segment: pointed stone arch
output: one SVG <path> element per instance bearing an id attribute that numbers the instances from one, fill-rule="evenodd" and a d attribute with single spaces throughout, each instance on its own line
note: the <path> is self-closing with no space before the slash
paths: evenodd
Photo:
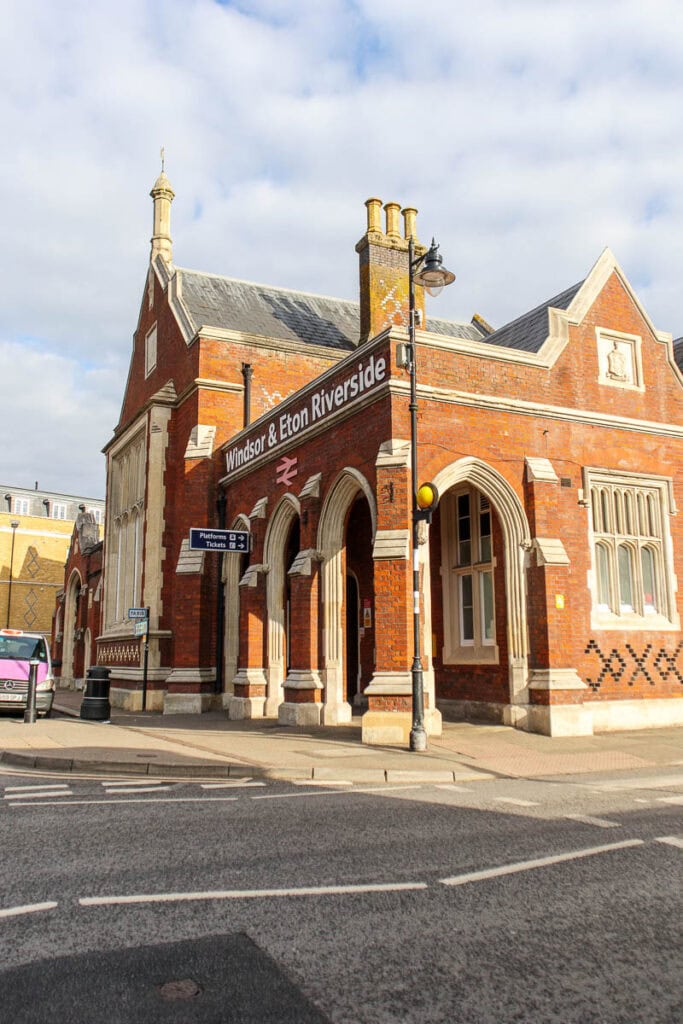
<path id="1" fill-rule="evenodd" d="M 356 469 L 346 466 L 336 478 L 327 494 L 322 507 L 318 530 L 318 549 L 321 555 L 321 590 L 323 625 L 323 671 L 324 693 L 323 724 L 340 724 L 351 721 L 352 708 L 343 698 L 344 662 L 342 612 L 345 589 L 342 568 L 342 550 L 345 540 L 345 524 L 349 509 L 359 495 L 364 495 L 369 505 L 373 543 L 377 527 L 377 510 L 374 492 L 365 477 Z"/>
<path id="2" fill-rule="evenodd" d="M 521 500 L 507 480 L 495 469 L 483 461 L 473 457 L 466 457 L 448 465 L 437 473 L 433 481 L 442 495 L 451 488 L 466 483 L 475 487 L 488 497 L 497 514 L 503 535 L 505 558 L 505 570 L 507 635 L 509 656 L 509 683 L 510 705 L 528 704 L 528 641 L 526 567 L 526 554 L 531 546 L 530 528 Z"/>
<path id="3" fill-rule="evenodd" d="M 239 661 L 239 636 L 240 596 L 239 585 L 242 556 L 234 554 L 223 557 L 222 579 L 224 591 L 224 624 L 223 669 L 224 691 L 229 696 L 234 693 L 234 679 L 237 674 Z M 250 532 L 250 520 L 246 514 L 238 514 L 233 521 L 229 529 Z"/>
<path id="4" fill-rule="evenodd" d="M 78 603 L 83 581 L 78 570 L 74 569 L 71 574 L 65 591 L 64 610 L 62 658 L 62 667 L 61 671 L 63 683 L 73 688 L 75 653 L 75 642 L 76 622 L 78 611 Z"/>
<path id="5" fill-rule="evenodd" d="M 294 521 L 300 516 L 300 501 L 293 495 L 287 492 L 276 506 L 267 528 L 264 544 L 264 562 L 268 569 L 266 587 L 267 627 L 267 663 L 266 667 L 267 689 L 265 712 L 266 717 L 277 716 L 279 707 L 284 698 L 283 685 L 286 670 L 285 657 L 285 609 L 282 597 L 285 585 L 285 553 L 288 537 Z"/>

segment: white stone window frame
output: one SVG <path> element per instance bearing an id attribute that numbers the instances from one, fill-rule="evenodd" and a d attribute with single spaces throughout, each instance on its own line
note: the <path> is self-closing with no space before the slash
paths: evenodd
<path id="1" fill-rule="evenodd" d="M 105 580 L 107 589 L 105 623 L 105 629 L 128 624 L 127 609 L 138 604 L 141 599 L 143 533 L 146 515 L 145 499 L 147 434 L 144 426 L 124 439 L 110 457 L 109 480 L 111 511 L 107 524 L 105 554 L 106 565 Z"/>
<path id="2" fill-rule="evenodd" d="M 50 510 L 52 519 L 63 520 L 67 520 L 67 507 L 66 503 L 57 502 L 53 502 Z"/>
<path id="3" fill-rule="evenodd" d="M 597 630 L 676 630 L 681 627 L 676 604 L 677 580 L 673 570 L 673 549 L 669 518 L 677 513 L 671 478 L 611 470 L 584 468 L 584 494 L 588 497 L 590 562 L 588 585 L 591 596 L 591 628 Z M 651 552 L 655 573 L 656 608 L 646 604 L 642 568 L 642 553 L 645 549 Z M 619 582 L 619 551 L 621 547 L 630 560 L 632 594 L 630 603 L 624 601 Z M 648 533 L 640 529 L 641 507 L 655 529 Z M 629 530 L 627 503 L 631 505 Z M 605 554 L 600 566 L 600 548 Z M 596 513 L 595 504 L 601 505 Z"/>
<path id="4" fill-rule="evenodd" d="M 145 378 L 149 377 L 157 365 L 157 323 L 155 322 L 145 336 Z"/>
<path id="5" fill-rule="evenodd" d="M 642 338 L 638 335 L 626 333 L 606 328 L 596 327 L 596 339 L 598 366 L 598 384 L 641 393 L 645 391 L 642 368 Z M 608 352 L 613 348 L 615 341 L 621 349 L 627 348 L 630 358 L 632 380 L 625 381 L 616 379 L 608 375 Z"/>
<path id="6" fill-rule="evenodd" d="M 493 522 L 495 511 L 487 496 L 474 487 L 466 486 L 453 489 L 445 494 L 440 503 L 441 517 L 443 620 L 444 641 L 442 655 L 443 665 L 472 664 L 499 664 L 499 650 L 496 640 L 495 580 L 496 560 L 493 544 Z M 491 558 L 486 561 L 473 561 L 468 564 L 459 564 L 458 510 L 457 499 L 464 494 L 470 494 L 471 545 L 479 552 L 479 530 L 482 498 L 488 502 L 488 508 L 491 518 Z M 463 575 L 472 575 L 473 599 L 474 639 L 463 640 L 461 597 L 461 582 Z M 493 639 L 488 640 L 483 637 L 482 617 L 483 595 L 482 576 L 490 572 L 493 595 Z"/>

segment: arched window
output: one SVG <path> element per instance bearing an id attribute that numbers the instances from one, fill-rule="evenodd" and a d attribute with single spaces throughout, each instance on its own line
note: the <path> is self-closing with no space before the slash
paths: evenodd
<path id="1" fill-rule="evenodd" d="M 664 478 L 639 476 L 602 470 L 586 470 L 586 490 L 591 496 L 593 536 L 593 626 L 611 628 L 623 621 L 623 628 L 637 628 L 639 617 L 643 628 L 653 626 L 653 616 L 659 616 L 663 622 L 677 621 L 672 571 L 667 559 L 670 548 L 667 511 L 673 512 L 672 483 Z M 613 510 L 613 517 L 608 514 L 609 509 Z"/>
<path id="2" fill-rule="evenodd" d="M 142 551 L 145 510 L 144 500 L 145 494 L 146 438 L 145 431 L 140 431 L 122 450 L 112 457 L 109 473 L 108 494 L 108 518 L 106 524 L 106 592 L 105 627 L 126 621 L 128 608 L 141 602 Z"/>
<path id="3" fill-rule="evenodd" d="M 445 494 L 441 504 L 441 522 L 444 569 L 443 577 L 445 617 L 444 628 L 444 660 L 451 663 L 497 660 L 495 617 L 492 512 L 488 498 L 472 487 Z"/>

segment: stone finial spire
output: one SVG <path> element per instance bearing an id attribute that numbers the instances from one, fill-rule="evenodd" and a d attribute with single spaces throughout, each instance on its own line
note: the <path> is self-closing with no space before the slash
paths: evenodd
<path id="1" fill-rule="evenodd" d="M 175 194 L 165 173 L 164 164 L 164 147 L 161 151 L 162 169 L 150 193 L 154 201 L 153 230 L 153 235 L 151 239 L 151 251 L 150 260 L 153 261 L 158 254 L 167 262 L 172 262 L 172 240 L 170 236 L 170 207 Z"/>

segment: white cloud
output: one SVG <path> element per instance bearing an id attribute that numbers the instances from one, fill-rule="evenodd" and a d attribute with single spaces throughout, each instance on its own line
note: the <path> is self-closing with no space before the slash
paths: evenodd
<path id="1" fill-rule="evenodd" d="M 116 422 L 144 279 L 151 231 L 151 188 L 162 143 L 176 196 L 171 218 L 177 264 L 313 291 L 356 297 L 357 267 L 353 246 L 365 228 L 364 201 L 370 194 L 418 206 L 421 236 L 436 235 L 458 280 L 432 307 L 435 314 L 469 319 L 475 309 L 498 325 L 583 277 L 606 244 L 613 248 L 659 328 L 683 332 L 678 296 L 683 260 L 680 246 L 683 145 L 679 125 L 683 88 L 683 10 L 677 0 L 621 1 L 458 0 L 429 11 L 409 0 L 240 0 L 124 0 L 113 8 L 99 0 L 12 0 L 4 5 L 0 66 L 0 123 L 6 156 L 0 167 L 5 262 L 0 287 L 3 386 L 25 419 L 37 345 L 65 393 L 66 407 L 47 432 L 38 429 L 15 442 L 31 482 L 48 466 L 68 491 L 87 478 L 99 492 L 103 473 L 99 449 Z M 86 431 L 75 459 L 76 423 L 95 414 L 103 436 Z"/>

